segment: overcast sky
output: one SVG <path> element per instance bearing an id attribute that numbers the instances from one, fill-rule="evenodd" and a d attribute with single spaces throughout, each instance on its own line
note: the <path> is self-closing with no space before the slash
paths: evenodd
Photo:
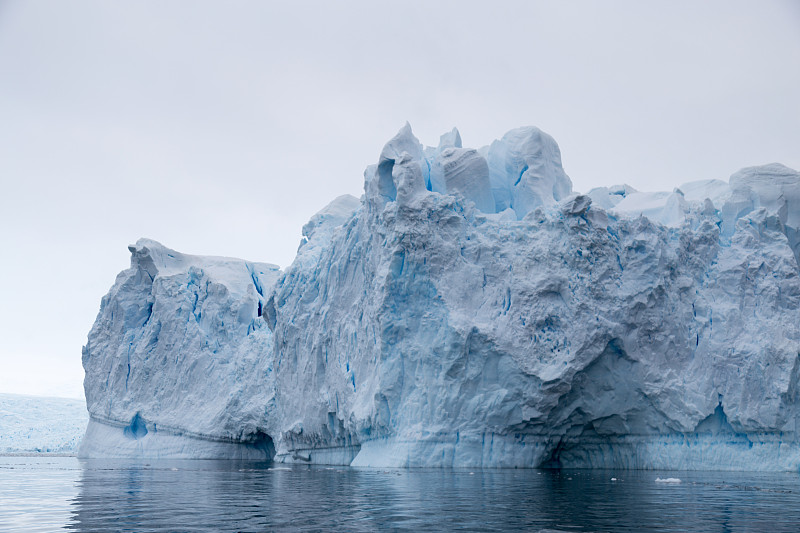
<path id="1" fill-rule="evenodd" d="M 800 169 L 800 1 L 731 2 L 486 2 L 120 2 L 0 2 L 0 291 L 0 392 L 82 397 L 81 349 L 105 293 L 129 262 L 128 244 L 147 236 L 186 253 L 234 256 L 286 266 L 292 261 L 305 220 L 342 193 L 361 195 L 364 166 L 376 162 L 382 145 L 408 120 L 423 144 L 437 144 L 439 135 L 457 125 L 466 146 L 481 147 L 516 126 L 535 125 L 554 136 L 576 190 L 625 182 L 641 190 L 668 190 L 688 180 L 727 177 L 741 167 L 776 162 Z"/>

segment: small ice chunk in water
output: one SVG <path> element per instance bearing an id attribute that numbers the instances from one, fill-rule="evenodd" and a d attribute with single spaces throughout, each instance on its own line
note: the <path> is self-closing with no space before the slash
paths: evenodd
<path id="1" fill-rule="evenodd" d="M 667 478 L 663 479 L 659 478 L 656 478 L 655 482 L 658 483 L 665 483 L 678 484 L 682 481 L 678 478 Z"/>

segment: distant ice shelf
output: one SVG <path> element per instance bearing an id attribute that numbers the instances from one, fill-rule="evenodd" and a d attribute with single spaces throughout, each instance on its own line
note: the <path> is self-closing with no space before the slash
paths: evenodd
<path id="1" fill-rule="evenodd" d="M 442 135 L 436 148 L 421 145 L 407 124 L 383 148 L 376 164 L 366 168 L 363 197 L 340 196 L 306 223 L 296 259 L 287 269 L 235 259 L 184 255 L 145 238 L 131 246 L 132 261 L 105 297 L 83 353 L 86 397 L 91 419 L 79 453 L 84 456 L 266 458 L 281 462 L 343 464 L 358 466 L 495 467 L 591 467 L 754 470 L 800 469 L 800 173 L 778 164 L 742 169 L 729 179 L 686 183 L 670 192 L 640 192 L 623 183 L 578 194 L 563 169 L 558 144 L 536 127 L 514 129 L 486 148 L 464 148 L 457 129 Z"/>

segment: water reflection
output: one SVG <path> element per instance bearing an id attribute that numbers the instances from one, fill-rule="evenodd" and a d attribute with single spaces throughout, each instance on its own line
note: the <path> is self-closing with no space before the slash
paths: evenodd
<path id="1" fill-rule="evenodd" d="M 382 470 L 296 466 L 289 468 L 263 463 L 219 461 L 123 462 L 4 458 L 0 463 L 0 531 L 52 531 L 63 527 L 72 531 L 197 531 L 328 530 L 369 531 L 390 529 L 483 531 L 487 530 L 638 531 L 797 531 L 800 520 L 800 481 L 795 474 L 498 470 Z M 656 477 L 681 477 L 681 484 L 655 484 Z"/>
<path id="2" fill-rule="evenodd" d="M 97 461 L 82 462 L 82 475 L 69 529 L 80 531 L 113 530 L 148 531 L 219 531 L 275 529 L 373 531 L 377 529 L 537 530 L 547 528 L 577 531 L 731 531 L 749 529 L 793 532 L 800 521 L 800 495 L 797 476 L 779 474 L 677 473 L 685 481 L 678 485 L 656 484 L 653 472 L 541 471 L 507 470 L 474 471 L 430 470 L 376 470 L 298 466 L 282 468 L 267 464 L 218 461 L 181 461 L 137 464 Z"/>

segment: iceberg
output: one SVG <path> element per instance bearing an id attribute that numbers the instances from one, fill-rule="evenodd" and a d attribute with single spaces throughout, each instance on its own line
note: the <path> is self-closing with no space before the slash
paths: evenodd
<path id="1" fill-rule="evenodd" d="M 407 123 L 366 170 L 363 197 L 340 196 L 305 225 L 297 257 L 288 268 L 233 259 L 183 255 L 148 239 L 131 246 L 131 268 L 121 273 L 105 298 L 83 353 L 87 404 L 91 417 L 80 451 L 81 456 L 266 458 L 279 462 L 386 467 L 573 467 L 767 470 L 800 470 L 800 283 L 798 261 L 800 226 L 800 173 L 778 164 L 743 169 L 726 182 L 717 179 L 685 184 L 671 192 L 646 193 L 621 184 L 577 194 L 562 167 L 560 150 L 552 137 L 534 127 L 513 130 L 486 148 L 464 149 L 457 129 L 444 134 L 435 148 L 422 146 Z"/>

